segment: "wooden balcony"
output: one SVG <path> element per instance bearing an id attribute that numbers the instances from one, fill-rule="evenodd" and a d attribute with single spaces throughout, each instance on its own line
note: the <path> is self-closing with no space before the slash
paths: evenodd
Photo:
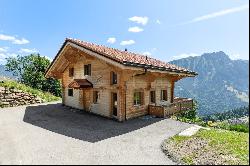
<path id="1" fill-rule="evenodd" d="M 183 112 L 181 111 L 186 111 L 192 109 L 193 109 L 194 104 L 193 103 L 193 99 L 187 98 L 177 98 L 177 97 L 173 100 L 175 101 L 168 106 L 165 106 L 149 105 L 149 114 L 158 117 L 165 118 L 163 117 L 168 117 L 176 113 Z"/>

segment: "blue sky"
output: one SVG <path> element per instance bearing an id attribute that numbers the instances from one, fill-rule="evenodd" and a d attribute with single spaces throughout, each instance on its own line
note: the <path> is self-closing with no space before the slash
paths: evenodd
<path id="1" fill-rule="evenodd" d="M 234 59 L 249 59 L 249 0 L 159 0 L 70 0 L 0 0 L 0 64 L 4 64 L 6 57 L 19 55 L 26 55 L 32 52 L 38 52 L 43 55 L 53 59 L 66 37 L 75 38 L 120 49 L 126 48 L 130 51 L 149 55 L 160 60 L 167 61 L 183 57 L 200 55 L 205 52 L 224 51 Z"/>

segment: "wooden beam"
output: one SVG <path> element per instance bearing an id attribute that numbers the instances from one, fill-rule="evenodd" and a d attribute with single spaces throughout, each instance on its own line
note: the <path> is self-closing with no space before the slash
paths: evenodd
<path id="1" fill-rule="evenodd" d="M 175 85 L 175 81 L 171 81 L 171 103 L 175 102 L 174 101 L 174 91 Z"/>
<path id="2" fill-rule="evenodd" d="M 50 74 L 50 76 L 56 79 L 61 79 L 63 75 L 63 73 L 56 71 L 51 71 Z"/>

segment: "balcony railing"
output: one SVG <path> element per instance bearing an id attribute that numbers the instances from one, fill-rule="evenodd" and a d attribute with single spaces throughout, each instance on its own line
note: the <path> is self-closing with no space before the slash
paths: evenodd
<path id="1" fill-rule="evenodd" d="M 149 105 L 149 113 L 150 115 L 154 115 L 158 117 L 168 117 L 176 113 L 183 112 L 181 111 L 186 111 L 192 109 L 193 109 L 194 104 L 193 103 L 193 99 L 187 98 L 176 98 L 175 97 L 174 102 L 167 106 L 163 106 Z"/>

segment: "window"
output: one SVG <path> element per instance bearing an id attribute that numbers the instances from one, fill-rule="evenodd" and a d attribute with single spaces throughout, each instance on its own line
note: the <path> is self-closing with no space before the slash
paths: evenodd
<path id="1" fill-rule="evenodd" d="M 93 94 L 93 101 L 95 104 L 98 103 L 99 97 L 99 92 L 98 91 L 94 91 Z"/>
<path id="2" fill-rule="evenodd" d="M 73 77 L 74 75 L 74 68 L 69 68 L 69 77 Z"/>
<path id="3" fill-rule="evenodd" d="M 91 75 L 91 64 L 87 64 L 89 65 L 84 65 L 84 75 L 92 76 Z"/>
<path id="4" fill-rule="evenodd" d="M 167 101 L 168 100 L 167 97 L 168 99 L 167 90 L 161 90 L 161 100 Z"/>
<path id="5" fill-rule="evenodd" d="M 113 84 L 117 84 L 117 74 L 115 72 L 111 72 L 111 82 L 112 86 Z"/>
<path id="6" fill-rule="evenodd" d="M 155 103 L 156 99 L 155 91 L 150 91 L 150 101 L 151 103 Z"/>
<path id="7" fill-rule="evenodd" d="M 135 92 L 134 95 L 134 105 L 143 105 L 143 92 Z"/>
<path id="8" fill-rule="evenodd" d="M 68 96 L 72 96 L 73 98 L 73 89 L 68 89 Z"/>

